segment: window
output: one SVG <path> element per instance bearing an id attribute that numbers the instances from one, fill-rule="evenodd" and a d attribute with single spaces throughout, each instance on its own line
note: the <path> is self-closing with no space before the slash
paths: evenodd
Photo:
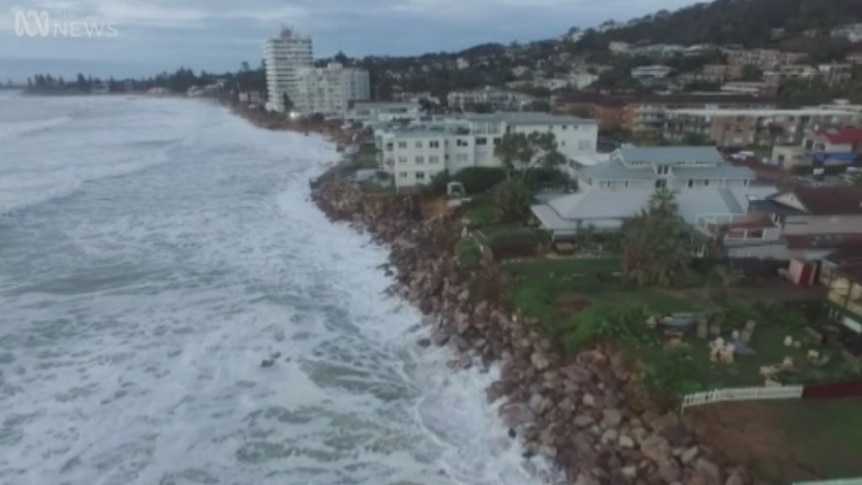
<path id="1" fill-rule="evenodd" d="M 402 141 L 398 142 L 398 148 L 403 148 L 401 149 L 407 148 L 407 142 L 405 141 Z"/>
<path id="2" fill-rule="evenodd" d="M 661 179 L 655 181 L 655 188 L 665 188 L 667 185 L 667 180 L 663 179 Z"/>
<path id="3" fill-rule="evenodd" d="M 445 156 L 444 154 L 444 160 L 447 161 L 451 158 L 450 157 L 447 153 Z"/>
<path id="4" fill-rule="evenodd" d="M 387 158 L 385 161 L 386 165 L 390 166 L 394 165 L 394 159 L 390 158 Z"/>
<path id="5" fill-rule="evenodd" d="M 482 145 L 487 145 L 487 138 L 483 137 L 478 137 L 475 142 L 477 146 Z"/>
<path id="6" fill-rule="evenodd" d="M 468 154 L 457 154 L 456 156 L 456 160 L 460 162 L 463 162 L 468 161 L 469 157 Z"/>
<path id="7" fill-rule="evenodd" d="M 500 144 L 501 138 L 499 137 L 494 137 L 493 140 L 493 144 L 496 146 Z"/>
<path id="8" fill-rule="evenodd" d="M 665 165 L 657 165 L 656 168 L 656 173 L 659 175 L 667 175 L 669 172 L 669 166 Z"/>
<path id="9" fill-rule="evenodd" d="M 568 128 L 568 126 L 566 125 L 562 125 L 562 130 L 567 130 Z"/>
<path id="10" fill-rule="evenodd" d="M 423 172 L 416 172 L 415 174 L 415 178 L 418 180 L 424 180 L 425 178 L 425 173 Z"/>
<path id="11" fill-rule="evenodd" d="M 692 188 L 694 185 L 694 180 L 690 179 L 688 181 L 688 188 Z"/>
<path id="12" fill-rule="evenodd" d="M 431 155 L 433 156 L 429 156 L 429 163 L 434 164 L 439 163 L 439 156 Z"/>
<path id="13" fill-rule="evenodd" d="M 458 138 L 460 139 L 457 139 L 456 145 L 460 147 L 469 147 L 470 145 L 468 140 Z"/>
<path id="14" fill-rule="evenodd" d="M 415 159 L 415 163 L 418 164 L 423 164 L 424 162 L 424 157 L 422 156 L 416 156 Z"/>
<path id="15" fill-rule="evenodd" d="M 708 187 L 710 185 L 710 181 L 707 179 L 706 178 L 703 182 L 703 185 L 704 187 Z"/>
<path id="16" fill-rule="evenodd" d="M 408 173 L 406 172 L 399 172 L 399 178 L 406 178 L 408 177 Z"/>
<path id="17" fill-rule="evenodd" d="M 440 142 L 438 141 L 430 141 L 429 144 L 429 148 L 439 148 L 440 146 Z"/>
<path id="18" fill-rule="evenodd" d="M 386 151 L 392 151 L 393 149 L 394 148 L 392 143 L 388 143 L 387 145 L 386 143 Z"/>
<path id="19" fill-rule="evenodd" d="M 398 157 L 398 162 L 401 163 L 407 163 L 408 160 L 407 157 L 403 156 L 399 156 L 401 157 Z"/>
<path id="20" fill-rule="evenodd" d="M 420 141 L 416 141 L 415 144 L 415 148 L 422 148 L 423 146 L 422 142 Z"/>

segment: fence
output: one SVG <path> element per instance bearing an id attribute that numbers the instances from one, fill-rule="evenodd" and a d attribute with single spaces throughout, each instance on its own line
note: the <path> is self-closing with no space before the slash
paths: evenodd
<path id="1" fill-rule="evenodd" d="M 682 411 L 688 407 L 701 405 L 718 402 L 756 400 L 779 399 L 792 399 L 801 398 L 804 390 L 804 386 L 782 386 L 780 387 L 757 387 L 735 388 L 717 389 L 710 391 L 695 393 L 684 396 L 682 403 Z"/>

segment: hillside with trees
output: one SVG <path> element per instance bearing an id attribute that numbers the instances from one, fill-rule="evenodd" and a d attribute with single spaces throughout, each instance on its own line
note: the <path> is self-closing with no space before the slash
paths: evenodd
<path id="1" fill-rule="evenodd" d="M 704 44 L 741 44 L 747 47 L 758 47 L 774 42 L 774 29 L 784 29 L 784 37 L 800 37 L 805 31 L 816 29 L 824 33 L 837 25 L 858 22 L 862 22 L 862 5 L 859 0 L 717 0 L 711 3 L 701 3 L 673 12 L 665 10 L 628 22 L 622 27 L 617 26 L 595 33 L 595 39 L 584 39 L 591 42 L 623 41 L 633 43 Z"/>

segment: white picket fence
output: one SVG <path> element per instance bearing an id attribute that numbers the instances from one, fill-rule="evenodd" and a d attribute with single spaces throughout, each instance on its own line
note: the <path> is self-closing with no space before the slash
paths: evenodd
<path id="1" fill-rule="evenodd" d="M 736 401 L 781 399 L 788 399 L 801 398 L 803 393 L 804 386 L 782 386 L 778 387 L 754 387 L 717 389 L 709 391 L 690 394 L 683 397 L 681 409 L 684 410 L 688 407 L 708 404 L 717 402 Z"/>

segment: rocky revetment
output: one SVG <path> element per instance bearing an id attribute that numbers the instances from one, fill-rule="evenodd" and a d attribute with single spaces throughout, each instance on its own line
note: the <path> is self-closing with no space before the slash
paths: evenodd
<path id="1" fill-rule="evenodd" d="M 500 378 L 487 389 L 488 402 L 503 401 L 499 411 L 511 437 L 522 441 L 527 459 L 539 454 L 555 462 L 565 473 L 570 484 L 644 484 L 731 485 L 752 483 L 747 470 L 722 462 L 675 410 L 665 408 L 650 398 L 637 378 L 638 374 L 611 345 L 602 345 L 570 355 L 557 345 L 535 321 L 512 313 L 501 296 L 505 287 L 502 273 L 495 262 L 485 260 L 478 270 L 466 271 L 458 267 L 454 248 L 464 229 L 458 209 L 429 215 L 418 196 L 378 195 L 363 193 L 350 184 L 336 166 L 311 183 L 313 199 L 331 220 L 350 223 L 390 249 L 389 271 L 398 279 L 392 291 L 413 303 L 426 315 L 425 321 L 430 327 L 430 337 L 417 342 L 422 346 L 450 346 L 458 356 L 450 363 L 455 369 L 500 365 Z"/>

